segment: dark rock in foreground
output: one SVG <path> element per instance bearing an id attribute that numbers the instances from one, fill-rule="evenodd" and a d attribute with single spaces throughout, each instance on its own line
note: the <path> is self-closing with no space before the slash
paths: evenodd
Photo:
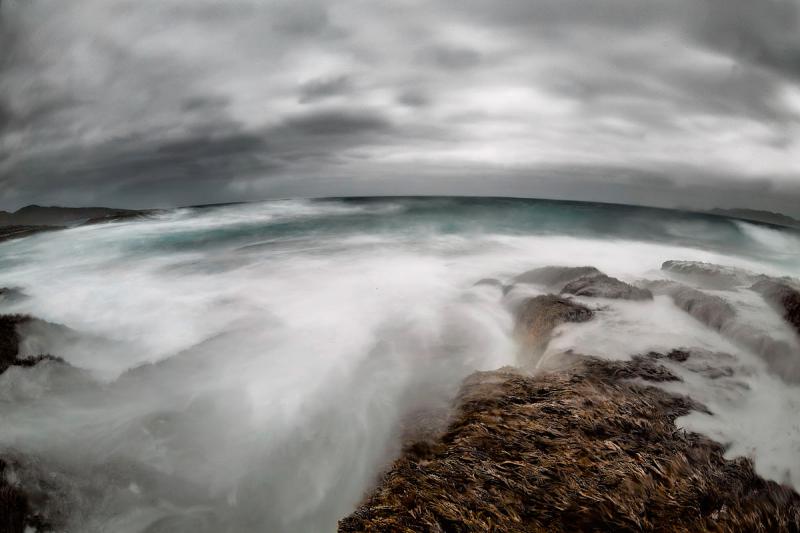
<path id="1" fill-rule="evenodd" d="M 30 522 L 29 517 L 29 508 L 28 497 L 24 492 L 7 481 L 7 467 L 6 462 L 0 459 L 0 532 L 5 533 L 23 533 Z"/>
<path id="2" fill-rule="evenodd" d="M 5 371 L 8 367 L 16 363 L 19 350 L 20 338 L 17 329 L 18 326 L 30 320 L 30 317 L 23 315 L 0 315 L 0 374 Z"/>
<path id="3" fill-rule="evenodd" d="M 56 362 L 66 364 L 62 358 L 46 354 L 24 357 L 19 357 L 19 348 L 21 340 L 18 328 L 35 320 L 26 315 L 0 315 L 0 375 L 12 366 L 31 367 L 41 362 L 48 361 Z"/>
<path id="4" fill-rule="evenodd" d="M 6 457 L 0 458 L 0 533 L 18 533 L 64 531 L 69 514 L 76 506 L 76 500 L 69 501 L 65 497 L 65 483 L 62 476 L 49 471 L 32 459 L 23 457 L 15 453 L 9 453 Z"/>
<path id="5" fill-rule="evenodd" d="M 675 419 L 696 407 L 691 401 L 657 389 L 620 380 L 619 376 L 648 378 L 649 374 L 636 368 L 636 363 L 607 362 L 586 357 L 565 370 L 532 377 L 509 371 L 477 373 L 464 383 L 456 416 L 443 438 L 418 446 L 395 462 L 371 497 L 355 513 L 339 522 L 340 532 L 381 531 L 493 531 L 518 532 L 635 531 L 797 531 L 800 526 L 800 497 L 789 488 L 758 478 L 749 459 L 725 460 L 723 447 L 701 436 L 676 430 Z"/>
<path id="6" fill-rule="evenodd" d="M 608 276 L 604 274 L 596 274 L 579 278 L 568 283 L 564 287 L 561 292 L 578 296 L 633 300 L 649 300 L 653 298 L 652 294 L 649 290 L 636 287 L 622 281 L 616 278 Z"/>

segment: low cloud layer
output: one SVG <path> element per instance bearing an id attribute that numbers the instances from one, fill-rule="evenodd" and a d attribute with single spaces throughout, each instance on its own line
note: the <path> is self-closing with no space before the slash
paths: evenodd
<path id="1" fill-rule="evenodd" d="M 800 216 L 800 4 L 799 0 L 497 0 L 304 1 L 212 0 L 0 0 L 0 208 L 15 208 L 31 202 L 79 205 L 162 206 L 299 195 L 393 194 L 481 194 L 552 197 L 694 207 L 739 206 L 779 210 Z"/>

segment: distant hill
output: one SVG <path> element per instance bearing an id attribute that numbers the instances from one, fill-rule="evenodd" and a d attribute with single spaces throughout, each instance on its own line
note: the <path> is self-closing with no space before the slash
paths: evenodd
<path id="1" fill-rule="evenodd" d="M 796 228 L 800 228 L 800 221 L 784 214 L 767 211 L 740 208 L 728 209 L 715 208 L 709 212 L 712 214 L 751 221 Z"/>
<path id="2" fill-rule="evenodd" d="M 141 216 L 146 212 L 130 210 L 96 207 L 81 208 L 49 207 L 34 205 L 30 205 L 11 213 L 0 210 L 0 226 L 70 226 L 90 222 L 94 223 Z"/>

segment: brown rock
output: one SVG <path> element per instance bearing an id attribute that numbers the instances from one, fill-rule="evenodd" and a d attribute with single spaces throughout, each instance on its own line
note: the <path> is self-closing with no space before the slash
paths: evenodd
<path id="1" fill-rule="evenodd" d="M 618 376 L 648 378 L 649 371 L 636 370 L 636 365 L 585 358 L 567 370 L 530 377 L 509 371 L 478 373 L 465 380 L 456 416 L 443 438 L 426 443 L 397 460 L 374 492 L 355 513 L 339 522 L 339 532 L 386 531 L 433 531 L 446 532 L 491 531 L 516 532 L 639 531 L 678 532 L 798 531 L 800 527 L 800 497 L 792 489 L 758 478 L 749 459 L 725 460 L 723 447 L 701 436 L 677 430 L 674 419 L 697 407 L 691 400 L 623 380 Z"/>
<path id="2" fill-rule="evenodd" d="M 553 295 L 542 295 L 525 300 L 516 311 L 516 335 L 525 351 L 536 353 L 544 351 L 553 331 L 558 325 L 569 322 L 584 322 L 590 320 L 593 316 L 593 312 L 588 308 L 569 299 Z"/>

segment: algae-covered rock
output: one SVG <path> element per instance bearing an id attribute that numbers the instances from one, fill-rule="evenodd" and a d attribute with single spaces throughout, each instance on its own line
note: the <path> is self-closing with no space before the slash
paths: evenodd
<path id="1" fill-rule="evenodd" d="M 420 447 L 424 453 L 408 453 L 395 462 L 373 493 L 355 513 L 340 521 L 339 532 L 385 531 L 510 532 L 641 531 L 797 531 L 800 526 L 800 497 L 789 488 L 758 478 L 749 459 L 725 460 L 723 447 L 703 437 L 677 430 L 675 419 L 698 407 L 691 400 L 626 380 L 631 377 L 648 378 L 650 373 L 637 370 L 636 363 L 610 362 L 585 357 L 567 370 L 530 376 L 510 371 L 477 373 L 466 380 L 459 398 L 457 414 L 444 437 Z"/>

